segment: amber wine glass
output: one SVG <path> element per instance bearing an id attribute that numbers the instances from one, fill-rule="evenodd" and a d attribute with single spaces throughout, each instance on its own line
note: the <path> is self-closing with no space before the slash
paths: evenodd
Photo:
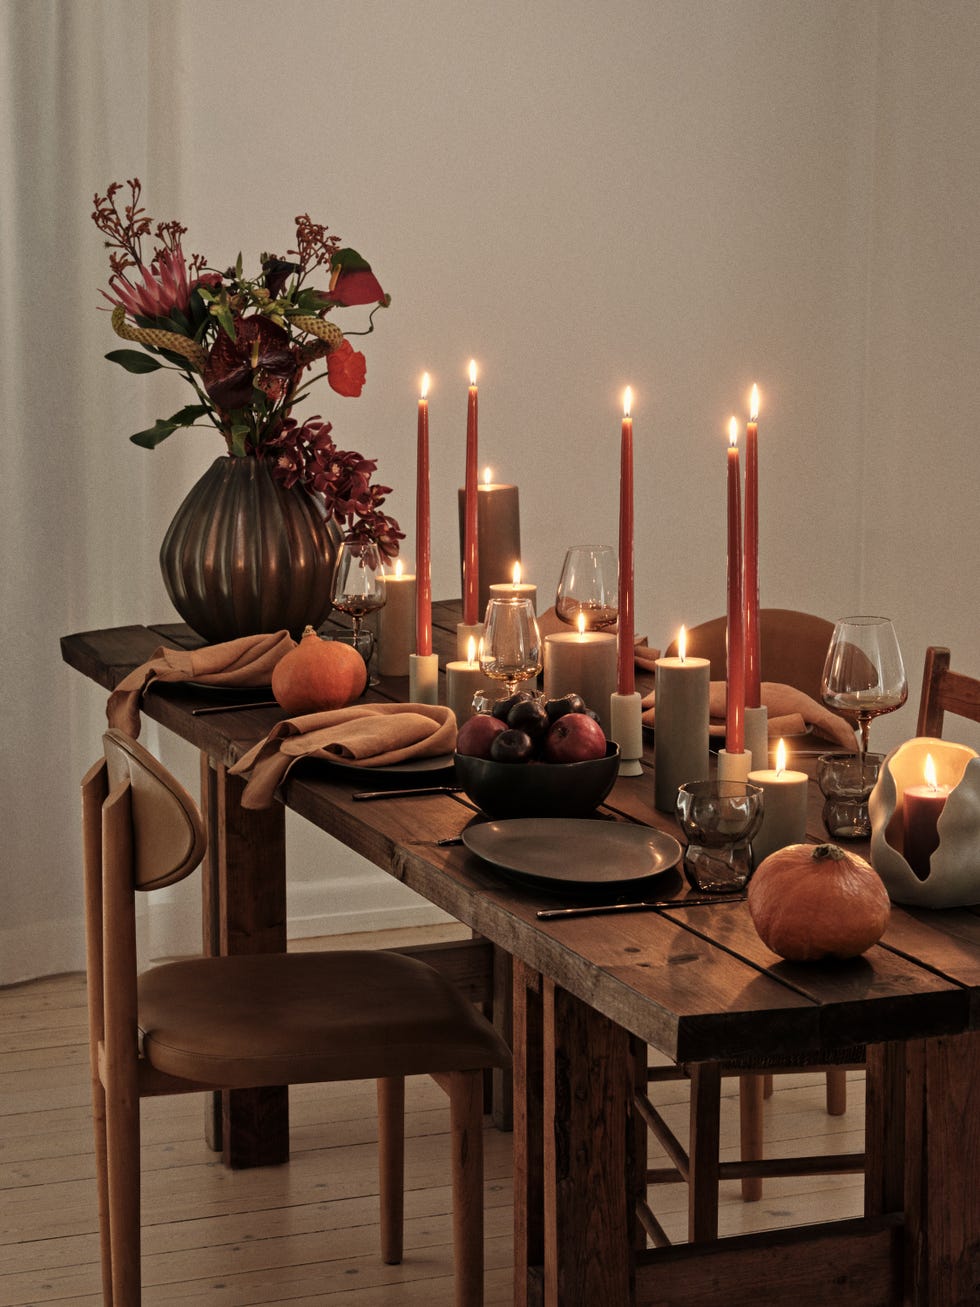
<path id="1" fill-rule="evenodd" d="M 340 547 L 334 579 L 332 597 L 333 607 L 351 617 L 353 626 L 353 645 L 359 648 L 362 620 L 369 614 L 383 607 L 386 600 L 386 589 L 381 552 L 375 543 L 368 541 L 343 541 Z"/>
<path id="2" fill-rule="evenodd" d="M 894 627 L 889 619 L 870 616 L 858 616 L 840 620 L 836 624 L 828 650 L 822 675 L 821 690 L 823 701 L 830 707 L 857 719 L 860 731 L 862 756 L 868 752 L 869 730 L 872 718 L 899 709 L 907 700 L 908 686 L 903 661 Z"/>
<path id="3" fill-rule="evenodd" d="M 534 679 L 542 668 L 542 654 L 541 639 L 532 602 L 524 598 L 493 598 L 487 604 L 479 657 L 481 669 L 489 679 L 504 683 L 508 697 L 516 692 L 518 684 Z"/>
<path id="4" fill-rule="evenodd" d="M 609 546 L 579 546 L 567 549 L 557 589 L 555 611 L 559 619 L 578 630 L 581 615 L 585 631 L 603 630 L 614 625 L 618 617 L 618 569 L 615 551 Z"/>

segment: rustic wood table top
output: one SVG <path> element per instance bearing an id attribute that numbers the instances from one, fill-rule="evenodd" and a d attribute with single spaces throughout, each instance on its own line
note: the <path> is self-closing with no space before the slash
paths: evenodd
<path id="1" fill-rule="evenodd" d="M 745 903 L 540 922 L 535 911 L 577 899 L 518 886 L 461 846 L 439 846 L 480 817 L 463 796 L 435 795 L 371 803 L 354 802 L 352 793 L 372 787 L 345 770 L 312 759 L 295 767 L 282 793 L 285 804 L 512 954 L 677 1061 L 817 1055 L 846 1046 L 976 1029 L 980 1007 L 980 917 L 972 910 L 908 911 L 896 906 L 885 938 L 860 960 L 830 967 L 783 963 L 758 938 Z M 223 764 L 230 765 L 283 716 L 277 705 L 194 715 L 195 708 L 221 706 L 220 692 L 157 683 L 145 697 L 142 711 Z M 81 633 L 62 639 L 64 661 L 108 690 L 163 642 L 190 648 L 203 642 L 182 624 L 166 624 Z M 648 746 L 642 777 L 620 779 L 597 817 L 645 824 L 677 836 L 676 822 L 653 807 L 652 746 Z M 458 604 L 434 605 L 435 649 L 444 656 L 453 647 Z M 369 693 L 373 698 L 407 699 L 407 679 L 389 678 Z M 821 797 L 813 784 L 808 829 L 815 840 L 827 838 L 820 819 Z M 686 893 L 680 875 L 657 885 L 657 894 Z"/>

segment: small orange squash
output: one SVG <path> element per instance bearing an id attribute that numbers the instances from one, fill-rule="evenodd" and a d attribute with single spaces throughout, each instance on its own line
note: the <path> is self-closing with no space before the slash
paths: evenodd
<path id="1" fill-rule="evenodd" d="M 291 715 L 341 708 L 355 701 L 364 691 L 367 681 L 367 670 L 363 658 L 353 647 L 340 641 L 321 640 L 312 626 L 307 625 L 296 647 L 283 656 L 273 669 L 271 684 L 274 697 L 283 709 Z"/>
<path id="2" fill-rule="evenodd" d="M 779 956 L 792 961 L 809 961 L 830 958 L 843 959 L 857 957 L 877 942 L 886 928 L 890 914 L 890 898 L 879 876 L 866 860 L 833 844 L 793 844 L 771 853 L 758 867 L 748 886 L 748 906 L 755 926 L 764 943 Z"/>

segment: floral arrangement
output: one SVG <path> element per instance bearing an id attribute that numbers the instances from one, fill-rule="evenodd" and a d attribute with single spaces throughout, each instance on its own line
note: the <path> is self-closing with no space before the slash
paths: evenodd
<path id="1" fill-rule="evenodd" d="M 324 376 L 335 393 L 352 397 L 361 394 L 366 374 L 365 358 L 327 316 L 334 309 L 373 304 L 366 333 L 373 330 L 373 313 L 391 303 L 365 260 L 305 214 L 296 218 L 296 246 L 283 257 L 263 253 L 258 277 L 245 277 L 240 253 L 234 267 L 216 272 L 200 254 L 185 257 L 181 243 L 187 229 L 176 221 L 154 223 L 141 205 L 141 183 L 127 180 L 128 200 L 120 196 L 124 184 L 112 182 L 104 196 L 95 195 L 93 219 L 110 251 L 109 291 L 100 291 L 112 306 L 112 327 L 119 336 L 143 348 L 114 350 L 105 357 L 137 375 L 168 368 L 178 371 L 196 392 L 197 401 L 129 438 L 138 445 L 152 450 L 177 429 L 210 423 L 223 435 L 230 455 L 266 459 L 276 480 L 286 487 L 299 485 L 323 500 L 326 510 L 352 537 L 373 540 L 387 557 L 396 556 L 403 535 L 396 521 L 381 510 L 391 488 L 371 482 L 378 462 L 336 447 L 330 424 L 317 415 L 298 423 L 291 410 Z M 307 282 L 319 268 L 328 286 L 319 290 Z M 144 256 L 143 241 L 152 241 L 152 252 Z"/>

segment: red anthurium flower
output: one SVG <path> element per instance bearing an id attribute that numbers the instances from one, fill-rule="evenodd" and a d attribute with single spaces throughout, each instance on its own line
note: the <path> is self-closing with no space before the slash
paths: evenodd
<path id="1" fill-rule="evenodd" d="M 338 275 L 333 280 L 327 297 L 332 304 L 347 307 L 382 302 L 387 298 L 379 282 L 370 269 L 349 271 L 341 268 Z"/>
<path id="2" fill-rule="evenodd" d="M 346 339 L 327 355 L 327 371 L 329 384 L 334 391 L 344 396 L 355 397 L 361 395 L 366 375 L 366 361 L 363 354 L 354 349 Z"/>
<path id="3" fill-rule="evenodd" d="M 204 387 L 212 401 L 225 413 L 251 405 L 254 398 L 253 389 L 261 390 L 274 404 L 283 398 L 296 373 L 297 366 L 288 332 L 265 318 L 253 316 L 235 320 L 236 339 L 232 340 L 223 330 L 218 334 L 210 352 L 203 376 Z"/>

